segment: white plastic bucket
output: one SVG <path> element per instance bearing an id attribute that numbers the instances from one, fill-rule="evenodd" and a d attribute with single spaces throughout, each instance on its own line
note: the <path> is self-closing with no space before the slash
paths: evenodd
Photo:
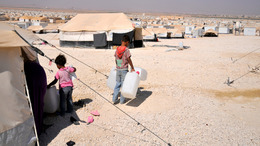
<path id="1" fill-rule="evenodd" d="M 135 98 L 136 96 L 136 95 L 138 88 L 140 80 L 140 79 L 139 75 L 135 72 L 128 72 L 126 75 L 122 88 L 121 93 L 124 97 L 131 98 Z"/>
<path id="2" fill-rule="evenodd" d="M 49 113 L 53 113 L 57 111 L 59 109 L 60 99 L 57 93 L 56 87 L 54 86 L 50 87 L 50 88 L 46 90 L 46 93 L 44 99 L 44 112 Z"/>
<path id="3" fill-rule="evenodd" d="M 145 81 L 147 78 L 147 71 L 139 67 L 134 67 L 135 71 L 138 72 L 139 72 L 139 74 L 140 80 Z"/>
<path id="4" fill-rule="evenodd" d="M 107 86 L 112 90 L 114 90 L 116 83 L 116 71 L 115 67 L 113 67 L 110 72 L 109 76 L 107 80 Z"/>

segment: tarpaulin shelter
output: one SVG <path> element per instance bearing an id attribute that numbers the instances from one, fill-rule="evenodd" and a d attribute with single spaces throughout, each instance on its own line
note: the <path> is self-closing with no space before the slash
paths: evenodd
<path id="1" fill-rule="evenodd" d="M 144 41 L 157 41 L 157 38 L 155 33 L 150 29 L 146 30 L 148 29 L 142 29 L 142 36 Z"/>
<path id="2" fill-rule="evenodd" d="M 194 38 L 203 37 L 204 33 L 204 31 L 203 27 L 196 27 L 193 31 L 192 35 Z"/>
<path id="3" fill-rule="evenodd" d="M 42 33 L 43 31 L 43 27 L 40 25 L 32 25 L 28 27 L 29 28 L 26 28 L 34 33 Z"/>
<path id="4" fill-rule="evenodd" d="M 128 33 L 135 30 L 133 29 L 135 29 L 132 23 L 128 17 L 123 13 L 87 13 L 83 14 L 78 14 L 73 18 L 61 27 L 60 32 L 61 30 L 60 41 L 60 46 L 65 47 L 67 46 L 72 47 L 78 46 L 79 47 L 93 47 L 94 43 L 94 34 L 105 33 L 108 43 L 106 44 L 111 45 L 113 45 L 113 34 L 121 34 Z"/>
<path id="5" fill-rule="evenodd" d="M 31 50 L 28 44 L 22 39 L 19 36 L 16 32 L 12 31 L 14 28 L 30 42 L 37 38 L 28 33 L 28 32 L 1 22 L 0 25 L 0 62 L 1 60 L 0 69 L 0 79 L 3 86 L 0 87 L 0 101 L 0 145 L 29 145 L 34 146 L 37 140 L 34 128 L 34 119 L 30 107 L 28 103 L 30 103 L 26 94 L 26 81 L 24 73 L 24 57 L 32 61 L 36 60 L 37 56 L 35 52 Z"/>
<path id="6" fill-rule="evenodd" d="M 60 27 L 64 24 L 58 23 L 54 24 L 49 24 L 45 27 L 43 28 L 43 32 L 46 33 L 59 33 L 59 27 Z"/>
<path id="7" fill-rule="evenodd" d="M 169 38 L 184 38 L 184 32 L 182 32 L 182 30 L 178 28 L 174 28 L 176 29 L 167 29 L 168 34 L 167 34 Z"/>
<path id="8" fill-rule="evenodd" d="M 167 29 L 165 28 L 147 28 L 146 30 L 150 32 L 154 32 L 152 33 L 156 34 L 157 37 L 162 38 L 166 38 L 167 36 Z"/>
<path id="9" fill-rule="evenodd" d="M 218 32 L 212 29 L 208 29 L 208 30 L 204 32 L 204 37 L 218 37 Z"/>

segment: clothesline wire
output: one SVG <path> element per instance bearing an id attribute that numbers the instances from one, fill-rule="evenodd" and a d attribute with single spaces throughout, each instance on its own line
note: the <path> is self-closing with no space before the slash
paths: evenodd
<path id="1" fill-rule="evenodd" d="M 105 74 L 99 71 L 93 67 L 82 61 L 73 56 L 66 52 L 62 50 L 55 46 L 56 45 L 51 44 L 45 40 L 41 39 L 43 42 L 54 48 L 67 55 L 81 63 L 86 66 L 94 70 L 96 71 L 94 72 L 97 72 L 103 75 L 107 78 L 108 78 L 108 75 Z"/>
<path id="2" fill-rule="evenodd" d="M 242 59 L 252 53 L 260 49 L 259 47 L 258 49 L 256 49 L 250 52 L 239 58 L 233 61 L 233 63 L 234 63 Z"/>
<path id="3" fill-rule="evenodd" d="M 251 70 L 246 73 L 233 80 L 230 81 L 228 77 L 228 80 L 224 83 L 228 85 L 235 83 L 234 82 L 236 81 L 251 73 L 252 73 L 252 70 Z M 255 64 L 255 68 L 259 68 L 260 66 L 259 67 L 260 63 L 256 65 Z"/>

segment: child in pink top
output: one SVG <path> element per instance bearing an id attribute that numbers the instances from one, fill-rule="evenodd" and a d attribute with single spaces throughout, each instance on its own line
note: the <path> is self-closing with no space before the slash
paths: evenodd
<path id="1" fill-rule="evenodd" d="M 72 111 L 73 113 L 73 105 L 72 98 L 73 84 L 70 73 L 77 71 L 75 67 L 65 67 L 66 61 L 66 59 L 64 55 L 58 55 L 55 60 L 58 70 L 59 69 L 55 76 L 55 79 L 46 87 L 48 88 L 57 83 L 58 79 L 59 81 L 59 86 L 60 102 L 61 116 L 64 116 L 65 114 L 65 101 L 67 101 L 67 112 L 71 113 Z"/>

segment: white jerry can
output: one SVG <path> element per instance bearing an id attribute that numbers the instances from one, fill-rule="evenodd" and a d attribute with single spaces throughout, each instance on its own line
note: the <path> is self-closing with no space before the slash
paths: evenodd
<path id="1" fill-rule="evenodd" d="M 60 103 L 60 99 L 57 93 L 56 86 L 54 86 L 50 87 L 50 88 L 46 90 L 46 93 L 44 99 L 44 112 L 49 113 L 55 113 L 59 108 Z"/>
<path id="2" fill-rule="evenodd" d="M 113 67 L 110 72 L 109 76 L 107 80 L 107 86 L 112 90 L 114 90 L 116 83 L 116 71 L 115 67 Z"/>
<path id="3" fill-rule="evenodd" d="M 146 70 L 139 67 L 134 67 L 135 71 L 138 72 L 139 72 L 139 74 L 140 80 L 145 81 L 147 78 L 147 71 Z"/>
<path id="4" fill-rule="evenodd" d="M 137 93 L 138 88 L 140 80 L 139 74 L 135 72 L 129 72 L 125 75 L 127 76 L 125 77 L 121 92 L 121 93 L 124 97 L 131 98 L 135 98 Z"/>

